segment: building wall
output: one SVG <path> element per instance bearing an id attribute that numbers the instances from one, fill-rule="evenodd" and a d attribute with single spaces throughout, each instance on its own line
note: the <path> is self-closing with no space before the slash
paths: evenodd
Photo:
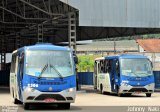
<path id="1" fill-rule="evenodd" d="M 145 28 L 160 28 L 160 10 L 159 3 L 160 5 L 160 0 L 60 0 L 67 3 L 78 9 L 79 9 L 79 25 L 82 26 L 91 26 L 118 27 L 126 27 Z"/>
<path id="2" fill-rule="evenodd" d="M 139 44 L 139 52 L 141 53 L 145 52 L 145 51 Z"/>
<path id="3" fill-rule="evenodd" d="M 93 42 L 89 44 L 83 45 L 77 45 L 77 51 L 85 51 L 83 52 L 88 51 L 114 51 L 114 47 L 115 45 L 115 50 L 118 51 L 138 51 L 138 46 L 135 40 L 122 40 L 120 41 L 114 41 L 116 42 L 112 41 L 99 41 Z"/>

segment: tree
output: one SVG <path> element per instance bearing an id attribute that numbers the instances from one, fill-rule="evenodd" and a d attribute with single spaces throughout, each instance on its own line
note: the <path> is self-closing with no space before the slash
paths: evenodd
<path id="1" fill-rule="evenodd" d="M 94 59 L 90 56 L 78 56 L 79 63 L 77 67 L 78 67 L 78 71 L 81 72 L 91 72 L 92 71 L 93 73 L 94 63 Z"/>

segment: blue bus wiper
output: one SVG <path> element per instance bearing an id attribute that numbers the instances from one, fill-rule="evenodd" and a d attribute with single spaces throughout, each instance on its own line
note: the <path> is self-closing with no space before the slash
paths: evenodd
<path id="1" fill-rule="evenodd" d="M 130 72 L 133 74 L 138 77 L 138 73 L 137 75 L 136 72 Z"/>
<path id="2" fill-rule="evenodd" d="M 140 74 L 145 74 L 143 75 L 148 76 L 148 74 L 146 73 L 141 73 L 143 72 L 139 73 Z"/>
<path id="3" fill-rule="evenodd" d="M 61 74 L 55 67 L 55 66 L 50 64 L 50 67 L 54 69 L 59 76 L 61 80 L 62 79 L 63 81 L 63 76 Z"/>
<path id="4" fill-rule="evenodd" d="M 48 64 L 46 64 L 42 69 L 38 78 L 39 79 L 40 79 L 43 73 L 44 73 L 48 66 Z"/>

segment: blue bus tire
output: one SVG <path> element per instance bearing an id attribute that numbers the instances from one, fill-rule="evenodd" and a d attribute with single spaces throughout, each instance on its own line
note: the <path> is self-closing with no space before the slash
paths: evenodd
<path id="1" fill-rule="evenodd" d="M 24 108 L 25 110 L 29 110 L 29 103 L 24 103 Z"/>
<path id="2" fill-rule="evenodd" d="M 19 100 L 16 98 L 14 98 L 14 104 L 19 104 Z"/>
<path id="3" fill-rule="evenodd" d="M 151 93 L 146 93 L 146 97 L 151 97 Z"/>
<path id="4" fill-rule="evenodd" d="M 117 90 L 117 94 L 120 98 L 121 97 L 124 95 L 121 93 L 119 93 L 119 86 L 116 86 Z"/>
<path id="5" fill-rule="evenodd" d="M 119 95 L 117 96 L 122 97 L 122 94 L 120 93 L 117 94 Z"/>
<path id="6" fill-rule="evenodd" d="M 103 85 L 101 83 L 100 88 L 100 93 L 103 94 Z"/>
<path id="7" fill-rule="evenodd" d="M 59 103 L 58 106 L 58 108 L 69 109 L 70 109 L 70 103 Z"/>

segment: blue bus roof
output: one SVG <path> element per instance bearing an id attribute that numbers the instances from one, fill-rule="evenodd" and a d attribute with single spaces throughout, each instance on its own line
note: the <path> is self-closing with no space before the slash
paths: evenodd
<path id="1" fill-rule="evenodd" d="M 123 55 L 113 56 L 106 56 L 105 59 L 124 59 L 137 58 L 144 58 L 149 59 L 145 56 L 141 55 L 137 55 L 125 54 L 121 54 Z"/>
<path id="2" fill-rule="evenodd" d="M 21 48 L 20 48 L 16 51 L 20 52 L 24 50 L 58 50 L 69 51 L 72 49 L 65 47 L 58 46 L 48 43 L 39 43 L 41 44 L 37 44 L 29 46 L 25 46 Z"/>

